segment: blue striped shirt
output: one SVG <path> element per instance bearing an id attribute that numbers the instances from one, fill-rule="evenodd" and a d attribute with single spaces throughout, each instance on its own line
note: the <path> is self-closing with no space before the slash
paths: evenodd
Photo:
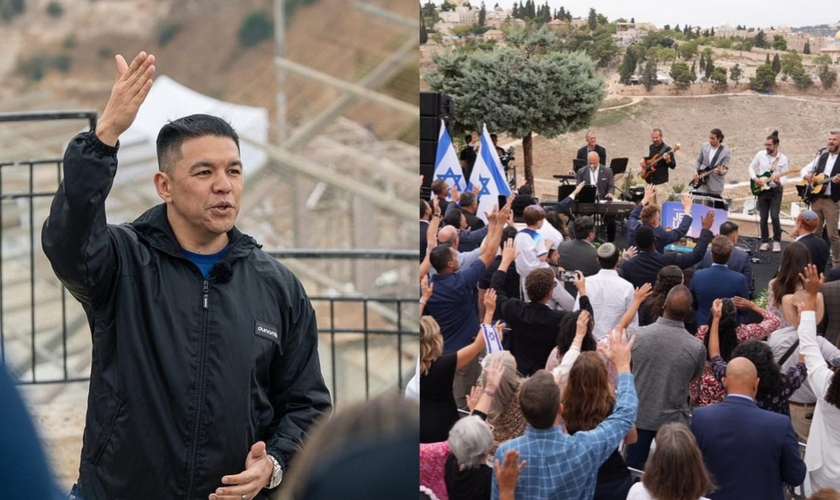
<path id="1" fill-rule="evenodd" d="M 528 461 L 517 482 L 515 498 L 519 500 L 590 500 L 594 494 L 598 469 L 616 448 L 635 422 L 638 405 L 633 374 L 622 373 L 618 375 L 616 406 L 612 414 L 592 431 L 578 432 L 571 436 L 564 433 L 561 426 L 555 426 L 550 429 L 540 430 L 528 426 L 523 436 L 504 442 L 498 447 L 495 458 L 502 462 L 507 451 L 514 449 L 519 451 L 521 459 Z M 492 500 L 499 500 L 498 484 L 494 475 L 492 490 Z"/>

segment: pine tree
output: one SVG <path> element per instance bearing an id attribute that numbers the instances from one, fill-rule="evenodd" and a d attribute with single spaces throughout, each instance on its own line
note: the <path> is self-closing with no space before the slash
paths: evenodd
<path id="1" fill-rule="evenodd" d="M 770 61 L 769 53 L 766 54 L 765 64 L 771 64 L 771 59 Z"/>
<path id="2" fill-rule="evenodd" d="M 566 16 L 566 12 L 564 7 L 562 5 L 559 10 L 558 19 L 563 20 L 565 20 Z"/>
<path id="3" fill-rule="evenodd" d="M 709 37 L 710 35 L 708 28 L 707 30 L 706 28 L 703 32 L 703 37 Z"/>
<path id="4" fill-rule="evenodd" d="M 529 18 L 533 20 L 536 16 L 536 11 L 535 0 L 530 0 L 529 7 Z"/>
<path id="5" fill-rule="evenodd" d="M 642 82 L 646 90 L 650 91 L 657 82 L 657 66 L 655 60 L 649 57 L 642 76 Z"/>
<path id="6" fill-rule="evenodd" d="M 485 4 L 482 0 L 481 7 L 479 13 L 478 20 L 478 24 L 482 27 L 484 27 L 486 22 L 486 13 L 487 15 Z"/>
<path id="7" fill-rule="evenodd" d="M 551 11 L 547 1 L 546 2 L 543 8 L 543 20 L 547 23 L 551 21 L 552 20 Z"/>
<path id="8" fill-rule="evenodd" d="M 701 72 L 705 72 L 706 63 L 704 54 L 701 54 L 699 64 L 699 68 Z"/>
<path id="9" fill-rule="evenodd" d="M 710 31 L 710 34 L 713 38 L 715 35 L 714 27 L 712 27 Z"/>
<path id="10" fill-rule="evenodd" d="M 635 24 L 635 18 L 633 17 L 632 16 L 630 22 L 633 24 Z"/>
<path id="11" fill-rule="evenodd" d="M 712 58 L 708 58 L 705 68 L 705 76 L 707 80 L 709 80 L 715 68 L 711 59 Z"/>
<path id="12" fill-rule="evenodd" d="M 803 51 L 803 54 L 811 54 L 810 46 L 810 42 L 808 41 L 806 41 Z"/>
<path id="13" fill-rule="evenodd" d="M 691 71 L 690 72 L 692 76 L 692 83 L 694 80 L 695 82 L 697 78 L 696 67 L 696 62 L 693 62 L 691 67 Z"/>
<path id="14" fill-rule="evenodd" d="M 682 32 L 681 28 L 680 28 L 679 24 L 677 24 L 674 29 L 674 31 L 680 33 L 678 32 Z"/>
<path id="15" fill-rule="evenodd" d="M 516 19 L 517 18 L 519 18 L 518 5 L 517 1 L 516 3 L 515 1 L 512 8 L 512 17 Z"/>
<path id="16" fill-rule="evenodd" d="M 774 55 L 774 57 L 771 66 L 774 72 L 778 75 L 781 71 L 781 63 L 780 58 L 778 53 Z"/>
<path id="17" fill-rule="evenodd" d="M 588 24 L 591 31 L 595 31 L 597 27 L 597 14 L 594 8 L 590 8 L 589 14 L 588 17 Z"/>
<path id="18" fill-rule="evenodd" d="M 424 16 L 423 16 L 421 12 L 420 19 L 420 33 L 419 35 L 420 39 L 420 43 L 421 45 L 427 43 L 428 39 L 428 35 L 426 29 Z"/>

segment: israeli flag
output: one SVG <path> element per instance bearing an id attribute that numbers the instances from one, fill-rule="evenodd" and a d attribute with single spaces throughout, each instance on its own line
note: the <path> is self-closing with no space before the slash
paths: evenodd
<path id="1" fill-rule="evenodd" d="M 485 338 L 485 342 L 487 353 L 488 355 L 493 353 L 502 351 L 503 349 L 501 341 L 498 336 L 496 331 L 492 325 L 482 323 L 481 326 L 483 334 Z"/>
<path id="2" fill-rule="evenodd" d="M 485 123 L 482 131 L 480 147 L 473 170 L 471 174 L 469 189 L 473 186 L 478 186 L 480 190 L 478 196 L 479 207 L 476 215 L 487 223 L 485 212 L 489 214 L 497 203 L 499 195 L 510 196 L 511 192 L 504 176 L 502 166 Z"/>
<path id="3" fill-rule="evenodd" d="M 464 177 L 460 162 L 453 145 L 449 134 L 442 119 L 441 120 L 434 175 L 434 179 L 439 179 L 443 180 L 451 187 L 456 185 L 459 193 L 466 191 L 467 181 Z M 432 193 L 431 198 L 435 195 Z M 451 199 L 448 195 L 447 199 Z"/>

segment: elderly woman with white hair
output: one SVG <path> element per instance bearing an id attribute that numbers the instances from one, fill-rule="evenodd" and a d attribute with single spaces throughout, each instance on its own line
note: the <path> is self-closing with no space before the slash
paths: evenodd
<path id="1" fill-rule="evenodd" d="M 473 415 L 460 419 L 452 428 L 449 435 L 449 441 L 450 454 L 446 461 L 444 478 L 450 499 L 477 500 L 489 500 L 491 496 L 492 477 L 493 471 L 488 465 L 488 460 L 494 444 L 492 432 L 488 424 L 478 416 Z"/>

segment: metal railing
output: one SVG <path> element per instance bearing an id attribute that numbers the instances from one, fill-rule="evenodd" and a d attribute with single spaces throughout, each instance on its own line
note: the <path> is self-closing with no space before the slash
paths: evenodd
<path id="1" fill-rule="evenodd" d="M 92 354 L 88 321 L 80 305 L 74 300 L 67 301 L 67 292 L 55 276 L 40 247 L 40 228 L 47 215 L 52 198 L 62 179 L 62 159 L 49 159 L 18 162 L 0 162 L 0 361 L 22 385 L 61 384 L 88 380 Z M 402 390 L 409 372 L 413 372 L 419 334 L 417 318 L 416 297 L 370 296 L 356 294 L 352 296 L 314 295 L 309 297 L 317 313 L 322 370 L 335 402 L 370 397 L 387 390 Z M 417 263 L 417 252 L 400 250 L 368 250 L 305 249 L 301 250 L 269 250 L 268 254 L 278 259 L 310 260 L 371 259 L 389 262 L 400 261 Z M 97 114 L 90 112 L 50 112 L 26 114 L 0 114 L 0 122 L 63 119 L 87 119 L 94 128 Z"/>

